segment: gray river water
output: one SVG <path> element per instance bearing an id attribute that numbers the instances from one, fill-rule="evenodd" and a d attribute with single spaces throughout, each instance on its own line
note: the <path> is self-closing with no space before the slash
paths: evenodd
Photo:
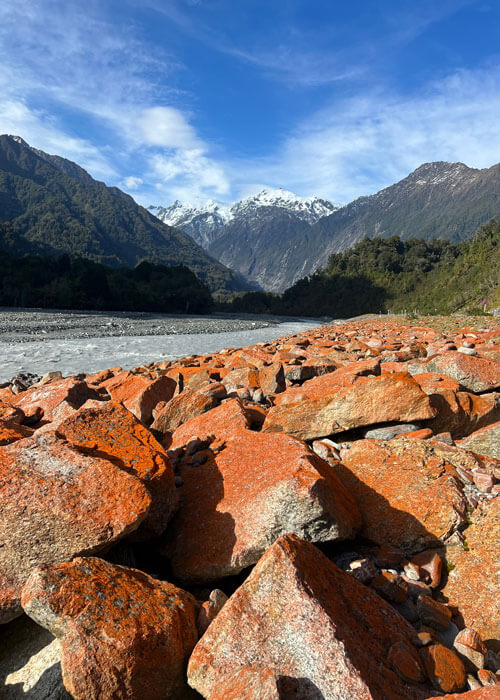
<path id="1" fill-rule="evenodd" d="M 297 333 L 320 325 L 320 321 L 308 320 L 297 320 L 283 321 L 279 319 L 262 320 L 217 318 L 212 317 L 198 318 L 199 324 L 194 323 L 192 318 L 175 317 L 168 328 L 171 332 L 162 334 L 161 322 L 172 321 L 172 317 L 142 317 L 139 324 L 130 321 L 130 316 L 126 317 L 128 326 L 116 329 L 119 335 L 108 335 L 100 338 L 103 319 L 101 315 L 86 314 L 77 329 L 69 314 L 63 315 L 61 324 L 61 312 L 52 314 L 45 312 L 35 315 L 30 311 L 24 316 L 16 311 L 15 323 L 11 311 L 0 311 L 0 382 L 7 381 L 20 372 L 30 372 L 40 375 L 53 370 L 60 370 L 65 376 L 82 372 L 93 372 L 116 366 L 131 368 L 154 361 L 170 360 L 192 354 L 203 354 L 229 347 L 238 347 L 275 339 L 284 335 Z M 58 324 L 59 331 L 54 333 L 54 316 L 59 319 Z M 107 334 L 113 332 L 113 327 L 104 326 Z M 130 328 L 133 335 L 120 334 Z M 223 328 L 224 332 L 216 332 L 219 327 Z M 68 321 L 66 334 L 64 320 Z M 191 332 L 202 328 L 203 332 Z M 92 338 L 92 329 L 97 334 Z M 80 337 L 83 329 L 85 337 Z M 69 337 L 50 337 L 65 335 Z"/>

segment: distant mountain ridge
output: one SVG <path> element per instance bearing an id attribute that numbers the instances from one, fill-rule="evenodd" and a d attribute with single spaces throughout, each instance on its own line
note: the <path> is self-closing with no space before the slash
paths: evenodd
<path id="1" fill-rule="evenodd" d="M 402 180 L 370 196 L 363 196 L 344 206 L 338 207 L 318 198 L 308 198 L 329 207 L 332 211 L 322 214 L 320 208 L 301 211 L 299 206 L 286 207 L 286 194 L 279 205 L 276 199 L 260 196 L 256 207 L 250 197 L 230 208 L 231 216 L 222 216 L 209 238 L 201 243 L 215 258 L 271 291 L 282 291 L 301 278 L 326 265 L 330 254 L 346 250 L 365 238 L 399 236 L 404 240 L 411 238 L 439 238 L 456 241 L 470 238 L 479 227 L 500 213 L 500 164 L 484 169 L 473 169 L 464 164 L 439 161 L 422 165 Z M 202 226 L 203 216 L 193 214 L 190 221 Z M 189 231 L 191 223 L 179 220 L 177 224 L 182 230 Z"/>
<path id="2" fill-rule="evenodd" d="M 77 164 L 58 156 L 50 155 L 29 146 L 20 136 L 0 135 L 0 220 L 11 223 L 16 234 L 1 243 L 13 254 L 35 254 L 54 257 L 63 254 L 87 258 L 107 265 L 133 267 L 144 260 L 169 266 L 183 264 L 190 268 L 211 290 L 241 290 L 250 287 L 245 281 L 219 262 L 212 258 L 185 233 L 161 222 L 124 192 L 95 180 Z"/>
<path id="3" fill-rule="evenodd" d="M 279 274 L 279 263 L 280 257 L 297 231 L 316 222 L 339 207 L 320 197 L 301 197 L 287 190 L 267 188 L 230 206 L 225 206 L 213 201 L 199 207 L 175 201 L 170 207 L 152 207 L 148 209 L 166 223 L 177 227 L 190 235 L 211 254 L 226 265 L 265 288 L 280 289 L 286 282 Z"/>

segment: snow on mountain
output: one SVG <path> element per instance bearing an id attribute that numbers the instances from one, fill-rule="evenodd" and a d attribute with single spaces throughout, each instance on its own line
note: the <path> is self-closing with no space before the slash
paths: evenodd
<path id="1" fill-rule="evenodd" d="M 177 200 L 168 207 L 150 206 L 149 211 L 166 224 L 179 228 L 192 237 L 198 243 L 207 249 L 222 233 L 226 224 L 235 219 L 245 219 L 258 215 L 261 208 L 273 207 L 283 209 L 309 224 L 313 224 L 321 218 L 330 214 L 339 208 L 328 201 L 315 196 L 307 197 L 300 197 L 285 189 L 273 189 L 269 188 L 228 206 L 212 200 L 202 204 L 183 203 Z"/>
<path id="2" fill-rule="evenodd" d="M 310 224 L 314 223 L 324 216 L 328 215 L 340 207 L 316 196 L 306 197 L 301 197 L 296 195 L 292 192 L 281 188 L 277 189 L 264 189 L 257 194 L 246 198 L 234 204 L 231 208 L 232 217 L 240 216 L 244 216 L 248 213 L 261 207 L 275 207 L 282 208 L 293 214 L 298 218 Z"/>

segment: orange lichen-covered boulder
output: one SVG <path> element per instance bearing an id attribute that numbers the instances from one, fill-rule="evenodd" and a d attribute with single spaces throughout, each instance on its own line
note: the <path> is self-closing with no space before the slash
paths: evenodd
<path id="1" fill-rule="evenodd" d="M 33 434 L 33 430 L 28 427 L 18 424 L 0 419 L 0 446 L 4 446 L 24 438 L 29 437 Z"/>
<path id="2" fill-rule="evenodd" d="M 354 535 L 360 524 L 359 511 L 355 502 L 329 466 L 302 442 L 286 435 L 265 435 L 244 430 L 217 445 L 213 444 L 205 463 L 180 470 L 184 485 L 180 488 L 182 505 L 167 532 L 170 541 L 166 550 L 172 557 L 173 572 L 181 581 L 206 582 L 237 573 L 257 561 L 266 549 L 283 533 L 292 532 L 311 541 L 321 542 L 347 539 Z"/>
<path id="3" fill-rule="evenodd" d="M 53 434 L 45 434 L 38 437 L 29 438 L 0 449 L 0 622 L 6 622 L 20 614 L 19 599 L 21 588 L 33 567 L 39 564 L 64 561 L 80 554 L 98 552 L 136 529 L 147 515 L 151 504 L 151 497 L 140 480 L 104 459 L 84 455 Z"/>
<path id="4" fill-rule="evenodd" d="M 148 424 L 152 418 L 152 411 L 160 401 L 168 402 L 174 394 L 176 387 L 176 383 L 171 377 L 163 376 L 154 379 L 140 374 L 128 374 L 119 381 L 120 375 L 103 384 L 113 400 L 120 402 L 143 423 Z"/>
<path id="5" fill-rule="evenodd" d="M 57 429 L 57 433 L 64 437 L 72 444 L 88 454 L 106 458 L 127 472 L 137 477 L 143 482 L 151 496 L 152 501 L 150 511 L 139 529 L 142 535 L 158 536 L 163 532 L 177 507 L 178 499 L 174 482 L 173 470 L 165 450 L 132 413 L 118 402 L 101 402 L 95 407 L 82 409 L 61 423 Z"/>
<path id="6" fill-rule="evenodd" d="M 97 391 L 84 382 L 71 377 L 66 379 L 57 378 L 41 386 L 35 386 L 19 394 L 15 404 L 27 414 L 31 414 L 37 407 L 43 409 L 43 420 L 51 421 L 57 418 L 58 410 L 70 408 L 75 409 L 80 408 L 88 399 L 99 399 Z"/>
<path id="7" fill-rule="evenodd" d="M 411 361 L 406 365 L 406 369 L 413 375 L 425 372 L 433 372 L 451 377 L 457 380 L 462 387 L 474 393 L 480 393 L 500 387 L 500 362 L 480 357 L 467 355 L 457 351 L 448 351 L 425 360 Z"/>
<path id="8" fill-rule="evenodd" d="M 311 439 L 345 431 L 352 428 L 390 421 L 407 422 L 435 417 L 435 410 L 430 405 L 429 398 L 409 375 L 402 373 L 369 377 L 357 377 L 353 384 L 344 387 L 336 384 L 335 372 L 305 382 L 300 388 L 291 388 L 276 397 L 274 407 L 270 409 L 263 427 L 263 432 L 284 432 L 303 439 Z"/>
<path id="9" fill-rule="evenodd" d="M 61 642 L 61 664 L 64 685 L 75 700 L 110 700 L 118 698 L 139 698 L 143 700 L 162 700 L 179 696 L 187 689 L 184 678 L 187 659 L 197 640 L 194 597 L 171 584 L 154 579 L 140 571 L 110 564 L 98 558 L 76 558 L 73 562 L 38 567 L 31 574 L 23 590 L 22 603 L 25 612 L 40 625 L 59 638 Z"/>
<path id="10" fill-rule="evenodd" d="M 441 544 L 466 522 L 466 502 L 456 470 L 439 454 L 429 442 L 400 436 L 392 441 L 362 440 L 356 441 L 349 450 L 342 450 L 342 463 L 337 469 L 337 473 L 357 500 L 363 516 L 362 535 L 379 544 L 388 544 L 402 548 L 409 552 L 420 551 L 422 547 Z"/>
<path id="11" fill-rule="evenodd" d="M 207 696 L 207 700 L 283 700 L 284 696 L 280 687 L 279 676 L 273 669 L 254 666 L 239 666 L 234 673 L 226 678 Z"/>
<path id="12" fill-rule="evenodd" d="M 426 424 L 436 433 L 449 432 L 455 437 L 461 437 L 500 419 L 500 394 L 492 392 L 481 396 L 460 390 L 459 382 L 449 377 L 430 372 L 414 375 L 414 379 L 430 398 L 431 405 L 436 409 L 437 413 L 435 417 Z"/>
<path id="13" fill-rule="evenodd" d="M 187 390 L 172 399 L 159 410 L 151 427 L 153 429 L 163 433 L 175 429 L 193 417 L 198 416 L 217 406 L 226 395 L 226 389 L 221 383 L 211 383 L 200 389 L 195 391 L 191 391 Z"/>
<path id="14" fill-rule="evenodd" d="M 204 441 L 211 436 L 221 440 L 228 438 L 233 434 L 249 428 L 250 421 L 240 399 L 226 399 L 221 405 L 206 412 L 190 419 L 177 428 L 173 433 L 170 449 L 176 449 L 185 445 L 195 436 Z"/>
<path id="15" fill-rule="evenodd" d="M 500 651 L 500 599 L 498 594 L 500 587 L 500 578 L 498 569 L 500 524 L 500 498 L 497 497 L 490 502 L 482 505 L 470 514 L 471 523 L 464 533 L 464 545 L 447 546 L 446 554 L 450 570 L 442 593 L 449 602 L 459 608 L 466 626 L 472 628 L 478 632 L 483 640 L 490 640 L 496 651 Z"/>
<path id="16" fill-rule="evenodd" d="M 12 423 L 21 424 L 23 421 L 25 416 L 24 412 L 20 408 L 9 403 L 4 401 L 0 400 L 0 419 Z"/>
<path id="17" fill-rule="evenodd" d="M 267 550 L 244 583 L 231 597 L 195 647 L 188 666 L 188 683 L 206 698 L 222 698 L 221 691 L 241 668 L 242 677 L 251 676 L 253 666 L 256 674 L 263 674 L 259 669 L 271 669 L 276 674 L 280 697 L 314 698 L 407 699 L 425 698 L 429 693 L 428 686 L 408 684 L 400 678 L 388 658 L 390 649 L 395 642 L 402 642 L 412 650 L 415 633 L 409 624 L 386 602 L 333 564 L 313 545 L 293 535 L 283 535 Z"/>

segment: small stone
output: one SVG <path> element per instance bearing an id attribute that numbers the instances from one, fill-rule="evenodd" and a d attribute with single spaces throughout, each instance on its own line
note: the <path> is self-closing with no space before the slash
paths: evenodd
<path id="1" fill-rule="evenodd" d="M 428 625 L 438 631 L 444 631 L 449 627 L 451 620 L 452 614 L 449 608 L 443 604 L 438 602 L 427 596 L 420 595 L 417 601 L 417 607 L 420 618 L 424 625 Z"/>
<path id="2" fill-rule="evenodd" d="M 436 552 L 425 551 L 413 556 L 411 562 L 422 570 L 427 574 L 426 584 L 427 582 L 431 588 L 436 588 L 440 585 L 442 570 L 442 559 Z"/>
<path id="3" fill-rule="evenodd" d="M 388 661 L 396 672 L 404 681 L 408 681 L 414 683 L 423 683 L 427 677 L 418 654 L 414 647 L 405 642 L 399 641 L 392 645 L 388 654 Z"/>
<path id="4" fill-rule="evenodd" d="M 483 687 L 495 685 L 499 683 L 499 680 L 495 673 L 487 669 L 481 669 L 477 671 L 477 676 L 479 681 Z"/>
<path id="5" fill-rule="evenodd" d="M 467 676 L 467 684 L 469 689 L 472 690 L 476 690 L 483 687 L 482 686 L 481 684 L 473 675 L 469 674 Z"/>
<path id="6" fill-rule="evenodd" d="M 457 352 L 467 355 L 471 356 L 475 356 L 478 354 L 476 350 L 472 347 L 470 347 L 463 345 L 457 349 Z"/>
<path id="7" fill-rule="evenodd" d="M 423 647 L 420 651 L 420 655 L 425 667 L 428 676 L 436 690 L 446 693 L 451 693 L 462 690 L 466 683 L 466 672 L 463 664 L 456 654 L 441 644 L 435 644 L 427 647 Z"/>
<path id="8" fill-rule="evenodd" d="M 209 600 L 204 602 L 201 606 L 197 616 L 197 622 L 196 622 L 199 635 L 202 636 L 210 624 L 212 622 L 228 600 L 228 598 L 224 592 L 219 589 L 215 589 L 210 593 Z"/>
<path id="9" fill-rule="evenodd" d="M 487 493 L 491 491 L 495 482 L 493 475 L 483 470 L 475 469 L 472 473 L 474 483 L 477 487 L 482 493 Z"/>
<path id="10" fill-rule="evenodd" d="M 352 572 L 354 577 L 361 583 L 365 584 L 370 582 L 377 574 L 377 569 L 371 560 L 367 558 L 352 561 L 350 564 L 350 568 Z"/>
<path id="11" fill-rule="evenodd" d="M 398 603 L 402 603 L 406 601 L 409 595 L 408 584 L 399 576 L 386 571 L 384 571 L 372 580 L 371 587 L 378 593 L 387 599 Z"/>
<path id="12" fill-rule="evenodd" d="M 413 581 L 419 581 L 423 577 L 419 567 L 415 564 L 411 562 L 407 562 L 404 566 L 404 570 L 405 576 L 409 579 Z"/>

